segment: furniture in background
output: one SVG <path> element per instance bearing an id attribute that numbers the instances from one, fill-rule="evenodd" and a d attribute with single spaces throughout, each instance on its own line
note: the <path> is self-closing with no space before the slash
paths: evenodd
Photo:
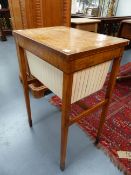
<path id="1" fill-rule="evenodd" d="M 53 26 L 62 26 L 60 25 L 70 26 L 70 21 L 71 5 L 71 1 L 69 0 L 26 0 L 9 0 L 9 4 L 11 15 L 13 27 L 13 29 L 18 29 L 35 28 Z"/>
<path id="2" fill-rule="evenodd" d="M 118 33 L 118 37 L 125 38 L 125 39 L 129 39 L 131 42 L 131 19 L 129 20 L 125 20 L 121 21 L 120 28 Z"/>
<path id="3" fill-rule="evenodd" d="M 109 35 L 113 36 L 117 36 L 118 34 L 119 29 L 121 21 L 124 20 L 131 19 L 131 16 L 116 16 L 112 17 L 90 17 L 90 19 L 97 19 L 101 21 L 98 25 L 98 33 Z"/>
<path id="4" fill-rule="evenodd" d="M 98 23 L 101 21 L 96 19 L 80 18 L 71 18 L 71 27 L 84 30 L 92 32 L 96 32 L 97 34 Z"/>
<path id="5" fill-rule="evenodd" d="M 123 20 L 122 22 L 121 20 L 120 28 L 118 33 L 118 37 L 123 38 L 130 40 L 130 43 L 129 48 L 131 45 L 131 20 Z M 123 81 L 129 79 L 131 79 L 131 71 L 130 74 L 122 76 L 117 77 L 117 81 Z"/>
<path id="6" fill-rule="evenodd" d="M 11 34 L 12 32 L 12 30 L 10 22 L 10 13 L 9 9 L 5 8 L 1 8 L 3 9 L 0 9 L 0 37 L 2 41 L 6 41 L 7 40 L 6 36 L 7 34 Z"/>
<path id="7" fill-rule="evenodd" d="M 31 74 L 39 80 L 48 87 L 48 88 L 62 99 L 62 107 L 61 130 L 61 153 L 60 166 L 61 170 L 65 170 L 66 148 L 67 146 L 68 130 L 71 125 L 75 123 L 83 117 L 87 115 L 101 107 L 102 107 L 102 112 L 100 120 L 96 142 L 98 142 L 100 137 L 110 101 L 115 83 L 116 78 L 119 68 L 120 62 L 124 48 L 128 44 L 128 40 L 108 36 L 71 28 L 64 27 L 56 27 L 36 29 L 31 29 L 18 31 L 14 31 L 14 35 L 17 47 L 19 63 L 20 68 L 22 76 L 25 99 L 28 116 L 29 125 L 32 126 L 32 122 L 29 96 L 27 75 L 26 72 L 26 60 L 27 58 L 30 68 Z M 76 102 L 81 99 L 101 89 L 103 85 L 110 65 L 113 59 L 113 64 L 106 92 L 105 99 L 99 102 L 95 105 L 76 116 L 70 117 L 71 104 Z"/>
<path id="8" fill-rule="evenodd" d="M 13 29 L 21 29 L 36 28 L 52 26 L 60 26 L 64 25 L 66 26 L 70 26 L 70 22 L 71 6 L 71 1 L 69 0 L 21 0 L 9 0 L 9 4 L 11 15 L 12 22 L 13 26 Z M 35 78 L 31 75 L 28 65 L 27 63 L 27 71 L 29 88 L 31 91 L 34 97 L 37 98 L 43 97 L 43 96 L 47 90 L 47 88 L 43 85 Z M 20 74 L 20 80 L 21 78 L 21 72 Z"/>

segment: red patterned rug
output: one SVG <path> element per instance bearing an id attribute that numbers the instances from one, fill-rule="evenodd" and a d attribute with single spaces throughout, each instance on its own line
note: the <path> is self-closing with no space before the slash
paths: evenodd
<path id="1" fill-rule="evenodd" d="M 129 159 L 125 158 L 119 158 L 117 151 L 129 151 L 129 155 L 130 154 L 131 148 L 131 81 L 127 80 L 119 83 L 117 81 L 114 91 L 110 105 L 108 113 L 101 137 L 100 142 L 98 146 L 104 150 L 109 156 L 110 158 L 115 164 L 121 170 L 127 175 L 131 174 L 131 156 Z M 89 116 L 84 118 L 78 122 L 78 126 L 84 130 L 86 134 L 90 136 L 91 138 L 95 139 L 98 128 L 101 110 L 98 110 L 98 111 L 94 113 Z M 102 89 L 102 90 L 96 93 L 81 100 L 79 100 L 87 106 L 91 106 L 95 104 L 104 98 L 106 86 L 108 81 L 108 77 Z M 83 108 L 77 103 L 73 103 L 71 111 L 71 115 L 72 117 L 78 114 L 83 111 Z M 131 72 L 131 63 L 129 63 L 121 67 L 120 71 L 120 75 L 125 75 L 129 73 L 127 72 Z M 61 108 L 61 101 L 57 96 L 53 96 L 50 101 L 51 101 L 51 103 L 60 108 Z"/>

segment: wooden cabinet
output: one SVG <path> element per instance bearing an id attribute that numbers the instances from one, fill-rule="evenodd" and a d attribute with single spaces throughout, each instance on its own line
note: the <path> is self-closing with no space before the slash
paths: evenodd
<path id="1" fill-rule="evenodd" d="M 113 36 L 117 36 L 121 21 L 123 20 L 127 20 L 131 19 L 131 16 L 113 16 L 111 17 L 90 17 L 90 19 L 96 19 L 101 21 L 98 26 L 98 33 L 109 35 Z"/>
<path id="2" fill-rule="evenodd" d="M 121 23 L 119 33 L 118 31 L 118 36 L 124 38 L 131 40 L 131 20 L 123 20 Z"/>
<path id="3" fill-rule="evenodd" d="M 7 34 L 12 34 L 12 29 L 10 23 L 10 14 L 9 9 L 5 8 L 1 8 L 3 9 L 0 9 L 0 37 L 1 41 L 6 41 L 7 40 L 6 35 Z"/>
<path id="4" fill-rule="evenodd" d="M 70 26 L 71 2 L 70 0 L 9 0 L 9 4 L 11 15 L 13 27 L 13 29 L 17 29 L 34 28 L 42 27 L 55 26 L 65 25 L 66 26 Z"/>
<path id="5" fill-rule="evenodd" d="M 97 34 L 98 23 L 100 23 L 100 20 L 95 19 L 81 18 L 71 18 L 71 27 L 79 29 L 88 31 L 92 32 L 96 32 Z"/>
<path id="6" fill-rule="evenodd" d="M 9 2 L 9 4 L 11 16 L 12 21 L 13 29 L 18 29 L 37 28 L 54 26 L 62 26 L 62 25 L 66 26 L 70 26 L 71 10 L 71 0 L 8 0 Z M 26 70 L 28 78 L 28 83 L 29 87 L 31 90 L 34 97 L 38 98 L 42 96 L 42 95 L 45 91 L 46 87 L 42 85 L 41 84 L 39 81 L 32 76 L 28 67 L 28 63 L 26 61 Z M 21 75 L 21 71 L 20 74 L 20 78 L 22 81 Z"/>

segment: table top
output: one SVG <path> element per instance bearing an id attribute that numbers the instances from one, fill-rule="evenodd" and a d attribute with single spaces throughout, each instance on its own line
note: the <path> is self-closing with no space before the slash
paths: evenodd
<path id="1" fill-rule="evenodd" d="M 19 39 L 23 39 L 23 45 L 26 40 L 32 42 L 42 48 L 42 47 L 50 50 L 50 51 L 69 59 L 71 58 L 75 59 L 75 56 L 80 54 L 81 56 L 84 54 L 88 55 L 88 53 L 93 54 L 96 52 L 104 51 L 108 48 L 112 49 L 126 46 L 128 44 L 128 40 L 109 36 L 104 35 L 86 31 L 66 27 L 62 26 L 57 26 L 59 27 L 55 27 L 41 28 L 33 29 L 17 30 L 13 31 L 14 36 L 15 36 Z"/>
<path id="2" fill-rule="evenodd" d="M 74 24 L 87 24 L 94 23 L 98 23 L 101 21 L 97 19 L 95 19 L 81 18 L 71 18 L 71 23 Z"/>

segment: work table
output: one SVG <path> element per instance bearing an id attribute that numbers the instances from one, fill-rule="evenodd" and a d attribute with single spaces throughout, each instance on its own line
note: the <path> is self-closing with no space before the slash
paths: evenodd
<path id="1" fill-rule="evenodd" d="M 52 27 L 48 28 L 29 29 L 16 31 L 13 32 L 15 38 L 17 49 L 19 64 L 21 72 L 26 106 L 28 115 L 28 119 L 30 127 L 32 127 L 32 121 L 30 103 L 29 93 L 26 69 L 27 65 L 26 64 L 27 60 L 28 62 L 31 74 L 58 96 L 62 101 L 61 133 L 61 143 L 60 166 L 62 172 L 65 168 L 66 151 L 68 134 L 68 130 L 71 125 L 77 122 L 84 117 L 99 109 L 101 106 L 102 112 L 96 138 L 96 142 L 99 143 L 100 136 L 105 119 L 115 83 L 116 77 L 119 69 L 121 57 L 124 50 L 124 47 L 128 44 L 128 40 L 119 38 L 111 37 L 104 35 L 94 33 L 71 28 L 65 27 Z M 96 104 L 86 109 L 82 112 L 76 116 L 70 117 L 71 104 L 77 102 L 81 99 L 94 93 L 102 88 L 104 83 L 110 66 L 113 60 L 113 63 L 111 73 L 107 87 L 105 98 L 100 101 Z"/>

